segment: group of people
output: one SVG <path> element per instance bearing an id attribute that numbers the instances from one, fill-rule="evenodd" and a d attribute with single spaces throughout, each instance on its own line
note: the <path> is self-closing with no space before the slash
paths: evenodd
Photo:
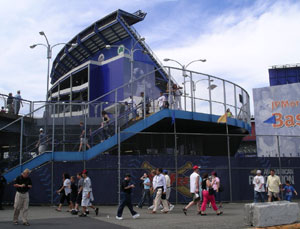
<path id="1" fill-rule="evenodd" d="M 196 205 L 197 205 L 197 210 L 199 215 L 206 215 L 205 211 L 206 211 L 207 204 L 211 203 L 211 205 L 214 211 L 215 210 L 217 215 L 221 215 L 223 212 L 218 209 L 221 207 L 222 207 L 220 199 L 220 194 L 223 190 L 216 172 L 212 172 L 210 178 L 208 174 L 209 173 L 203 173 L 202 178 L 200 175 L 200 167 L 196 165 L 193 168 L 193 172 L 190 176 L 190 192 L 192 195 L 193 200 L 186 206 L 182 209 L 184 214 L 187 215 L 187 211 L 191 206 Z M 219 202 L 219 208 L 216 205 L 216 200 L 215 202 L 216 197 L 218 198 Z"/>
<path id="2" fill-rule="evenodd" d="M 60 196 L 60 203 L 56 211 L 61 212 L 64 202 L 67 202 L 69 208 L 68 212 L 71 212 L 71 214 L 76 215 L 78 214 L 80 204 L 82 207 L 82 212 L 78 215 L 81 217 L 85 217 L 89 214 L 88 207 L 93 208 L 97 217 L 99 209 L 93 206 L 92 202 L 94 198 L 92 190 L 92 184 L 91 180 L 88 176 L 87 170 L 83 170 L 81 173 L 77 173 L 77 185 L 76 182 L 76 178 L 73 176 L 70 177 L 69 173 L 64 173 L 62 177 L 62 183 L 61 187 L 56 191 Z"/>
<path id="3" fill-rule="evenodd" d="M 14 114 L 18 115 L 19 113 L 20 107 L 23 106 L 21 95 L 21 93 L 19 89 L 14 97 L 12 93 L 9 93 L 6 101 L 6 105 L 7 111 L 6 111 L 5 107 L 2 106 L 1 109 L 1 113 L 6 113 L 6 112 L 10 114 Z"/>
<path id="4" fill-rule="evenodd" d="M 138 208 L 142 208 L 145 201 L 148 200 L 148 209 L 152 210 L 152 214 L 156 214 L 158 209 L 162 204 L 163 208 L 161 212 L 166 213 L 173 210 L 174 205 L 170 204 L 169 199 L 171 192 L 171 181 L 167 170 L 163 170 L 162 168 L 157 168 L 156 170 L 152 170 L 151 174 L 153 177 L 151 182 L 148 174 L 145 172 L 141 178 L 143 186 L 143 190 L 142 197 L 137 206 Z M 135 188 L 135 185 L 131 183 L 131 174 L 126 174 L 124 179 L 121 184 L 121 201 L 117 213 L 116 219 L 121 220 L 123 219 L 122 215 L 124 207 L 127 206 L 129 209 L 134 219 L 140 216 L 133 208 L 131 200 L 131 193 L 133 188 Z M 151 197 L 151 191 L 153 191 L 152 198 Z"/>
<path id="5" fill-rule="evenodd" d="M 265 192 L 267 192 L 268 198 L 268 202 L 279 200 L 280 200 L 280 191 L 284 192 L 285 194 L 285 200 L 290 201 L 291 201 L 293 194 L 298 195 L 297 192 L 292 185 L 291 185 L 289 180 L 285 180 L 285 186 L 282 185 L 279 176 L 275 175 L 275 170 L 271 168 L 270 173 L 271 174 L 267 177 L 267 181 L 265 184 L 265 180 L 261 173 L 261 169 L 256 171 L 256 175 L 253 179 L 254 191 L 254 202 L 256 203 L 260 201 L 263 202 L 265 201 Z"/>

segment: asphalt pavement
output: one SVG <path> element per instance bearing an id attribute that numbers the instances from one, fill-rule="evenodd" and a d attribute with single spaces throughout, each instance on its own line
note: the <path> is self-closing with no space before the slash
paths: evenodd
<path id="1" fill-rule="evenodd" d="M 223 204 L 223 214 L 219 216 L 210 208 L 207 209 L 207 215 L 203 216 L 197 215 L 196 208 L 194 205 L 188 210 L 187 215 L 184 215 L 182 209 L 185 205 L 176 205 L 173 211 L 167 214 L 164 214 L 158 211 L 154 215 L 145 207 L 141 209 L 135 207 L 135 209 L 141 216 L 137 219 L 132 218 L 127 208 L 124 209 L 123 220 L 116 220 L 117 206 L 99 206 L 99 214 L 97 217 L 92 209 L 91 209 L 88 217 L 80 217 L 72 215 L 67 212 L 67 207 L 64 207 L 62 212 L 56 212 L 54 206 L 30 206 L 29 211 L 29 222 L 31 226 L 27 228 L 59 229 L 62 228 L 66 229 L 69 228 L 75 229 L 80 228 L 108 228 L 117 229 L 128 228 L 145 229 L 149 228 L 153 229 L 182 228 L 195 228 L 212 229 L 216 228 L 229 229 L 251 228 L 244 224 L 244 203 L 232 203 L 230 204 Z M 13 225 L 12 221 L 13 211 L 13 207 L 6 207 L 4 211 L 0 211 L 0 229 L 20 228 L 24 227 L 20 219 L 20 225 Z"/>

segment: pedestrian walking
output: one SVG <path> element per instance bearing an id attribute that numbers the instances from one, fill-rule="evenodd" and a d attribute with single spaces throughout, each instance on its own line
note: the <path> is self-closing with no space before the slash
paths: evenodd
<path id="1" fill-rule="evenodd" d="M 280 179 L 276 174 L 275 176 L 275 171 L 276 170 L 272 169 L 270 170 L 270 174 L 267 179 L 267 184 L 266 184 L 268 195 L 268 202 L 271 202 L 273 198 L 276 200 L 280 201 L 279 193 L 280 191 L 281 183 Z"/>
<path id="2" fill-rule="evenodd" d="M 182 110 L 181 101 L 181 97 L 182 93 L 180 89 L 182 89 L 182 87 L 177 86 L 179 85 L 174 84 L 173 86 L 174 100 L 174 109 L 178 110 Z"/>
<path id="3" fill-rule="evenodd" d="M 82 194 L 82 198 L 81 205 L 83 209 L 82 210 L 82 214 L 78 215 L 81 217 L 86 217 L 87 215 L 87 208 L 89 207 L 93 209 L 94 209 L 96 216 L 98 216 L 99 209 L 94 206 L 93 206 L 92 202 L 94 199 L 93 193 L 92 190 L 92 184 L 91 179 L 87 176 L 88 174 L 87 170 L 83 170 L 82 172 L 82 176 L 84 180 L 83 183 Z"/>
<path id="4" fill-rule="evenodd" d="M 62 206 L 66 200 L 69 207 L 69 211 L 71 212 L 73 208 L 71 200 L 71 184 L 70 177 L 68 173 L 63 173 L 62 177 L 63 181 L 63 184 L 59 190 L 57 190 L 57 193 L 61 195 L 59 207 L 55 210 L 61 212 Z"/>
<path id="5" fill-rule="evenodd" d="M 203 202 L 202 202 L 200 215 L 206 215 L 206 213 L 205 212 L 207 203 L 210 201 L 213 209 L 216 211 L 217 215 L 221 215 L 223 212 L 218 209 L 215 202 L 214 191 L 212 184 L 208 178 L 208 173 L 204 173 L 203 175 L 202 188 Z"/>
<path id="6" fill-rule="evenodd" d="M 127 206 L 130 211 L 133 218 L 134 219 L 140 217 L 140 214 L 133 210 L 133 207 L 131 201 L 131 193 L 133 188 L 135 188 L 134 184 L 131 184 L 130 179 L 131 181 L 131 176 L 130 174 L 126 174 L 124 179 L 121 184 L 121 199 L 120 204 L 118 208 L 116 219 L 118 220 L 122 220 L 123 219 L 122 214 L 125 206 Z"/>
<path id="7" fill-rule="evenodd" d="M 32 188 L 32 182 L 29 176 L 31 171 L 29 169 L 25 169 L 22 174 L 15 179 L 14 186 L 15 187 L 17 191 L 16 192 L 14 204 L 14 212 L 13 221 L 15 225 L 19 225 L 18 219 L 21 211 L 22 213 L 21 218 L 22 216 L 23 225 L 27 226 L 31 226 L 30 225 L 28 221 L 28 215 L 29 199 L 29 195 L 28 191 Z"/>
<path id="8" fill-rule="evenodd" d="M 38 146 L 38 155 L 39 155 L 45 152 L 46 150 L 47 138 L 44 132 L 43 128 L 40 128 L 39 133 L 40 131 L 39 135 L 39 139 L 36 145 L 37 148 Z"/>
<path id="9" fill-rule="evenodd" d="M 7 104 L 8 112 L 9 114 L 13 114 L 14 112 L 14 107 L 13 105 L 14 99 L 11 92 L 10 94 L 9 92 L 6 103 Z"/>
<path id="10" fill-rule="evenodd" d="M 14 97 L 14 111 L 17 116 L 19 113 L 20 107 L 22 106 L 23 108 L 22 98 L 20 94 L 20 90 L 18 90 L 16 95 Z"/>
<path id="11" fill-rule="evenodd" d="M 80 125 L 81 134 L 80 135 L 80 143 L 78 152 L 80 152 L 82 150 L 83 146 L 83 145 L 88 147 L 90 150 L 90 145 L 88 144 L 88 140 L 86 135 L 85 134 L 85 128 L 82 121 L 81 121 L 79 125 Z M 85 148 L 85 146 L 83 150 L 87 150 Z"/>
<path id="12" fill-rule="evenodd" d="M 214 170 L 211 174 L 212 178 L 212 186 L 214 190 L 215 201 L 218 202 L 219 208 L 222 208 L 221 195 L 222 190 L 223 192 L 222 188 L 220 178 L 218 177 L 216 172 Z"/>
<path id="13" fill-rule="evenodd" d="M 186 206 L 183 209 L 184 214 L 187 215 L 187 209 L 194 205 L 197 205 L 198 213 L 200 213 L 200 203 L 199 186 L 199 178 L 200 180 L 199 169 L 200 167 L 196 165 L 194 166 L 193 167 L 193 172 L 190 176 L 190 192 L 192 195 L 193 200 Z"/>
<path id="14" fill-rule="evenodd" d="M 265 186 L 264 188 L 265 183 L 264 178 L 261 174 L 261 170 L 257 170 L 256 173 L 257 175 L 253 178 L 254 192 L 254 203 L 257 203 L 259 200 L 259 198 L 261 202 L 264 202 Z"/>
<path id="15" fill-rule="evenodd" d="M 293 194 L 294 193 L 296 195 L 298 195 L 297 192 L 292 185 L 291 185 L 289 180 L 286 180 L 286 184 L 284 188 L 283 187 L 282 191 L 285 191 L 285 200 L 290 201 L 291 201 Z"/>
<path id="16" fill-rule="evenodd" d="M 78 188 L 75 182 L 75 177 L 73 176 L 72 175 L 70 180 L 71 182 L 71 193 L 70 198 L 72 203 L 72 207 L 71 214 L 72 212 L 72 215 L 75 210 L 76 201 L 78 193 Z"/>
<path id="17" fill-rule="evenodd" d="M 168 170 L 163 170 L 164 177 L 165 175 L 167 189 L 166 194 L 166 199 L 168 204 L 169 210 L 170 211 L 172 211 L 173 210 L 175 206 L 170 203 L 169 200 L 171 193 L 171 180 L 168 174 Z"/>
<path id="18" fill-rule="evenodd" d="M 83 184 L 84 180 L 81 173 L 82 172 L 78 173 L 77 174 L 77 178 L 78 182 L 77 185 L 78 191 L 76 199 L 76 202 L 74 211 L 72 211 L 72 214 L 76 215 L 77 213 L 78 215 L 79 209 L 79 205 L 80 205 L 82 200 L 82 196 Z"/>
<path id="19" fill-rule="evenodd" d="M 156 175 L 154 185 L 156 186 L 152 187 L 157 191 L 154 203 L 154 207 L 152 213 L 155 214 L 161 202 L 162 202 L 163 206 L 163 213 L 168 213 L 169 210 L 168 205 L 166 198 L 166 193 L 167 189 L 165 176 L 162 173 L 162 168 L 157 168 L 156 171 Z"/>
<path id="20" fill-rule="evenodd" d="M 166 96 L 162 93 L 164 92 L 160 92 L 160 96 L 157 100 L 158 102 L 159 110 L 162 110 L 166 108 L 166 103 L 167 101 Z"/>
<path id="21" fill-rule="evenodd" d="M 155 185 L 156 170 L 153 169 L 152 171 L 151 169 L 152 183 L 150 190 L 150 194 L 152 191 L 152 198 L 153 202 L 152 200 L 152 204 L 148 209 L 148 210 L 152 210 L 154 208 L 154 204 L 156 195 L 156 190 L 153 188 Z"/>
<path id="22" fill-rule="evenodd" d="M 2 205 L 3 203 L 3 198 L 5 189 L 7 182 L 5 178 L 2 174 L 2 171 L 0 171 L 0 210 L 4 210 Z"/>
<path id="23" fill-rule="evenodd" d="M 144 203 L 146 200 L 146 198 L 148 202 L 148 206 L 149 208 L 152 204 L 150 194 L 151 182 L 147 173 L 144 173 L 142 177 L 140 178 L 143 182 L 143 188 L 142 197 L 138 205 L 139 208 L 142 208 Z"/>

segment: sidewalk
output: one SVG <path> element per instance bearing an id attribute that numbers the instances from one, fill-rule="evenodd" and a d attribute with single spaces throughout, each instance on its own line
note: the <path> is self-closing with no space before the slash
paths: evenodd
<path id="1" fill-rule="evenodd" d="M 201 216 L 196 214 L 196 207 L 194 206 L 188 210 L 187 217 L 183 214 L 182 209 L 185 205 L 177 205 L 172 212 L 165 214 L 158 212 L 155 214 L 150 214 L 150 211 L 145 207 L 142 209 L 134 208 L 141 216 L 140 218 L 133 220 L 127 208 L 124 209 L 123 220 L 119 221 L 115 219 L 117 208 L 117 206 L 99 206 L 99 214 L 96 218 L 94 211 L 90 208 L 90 213 L 88 217 L 83 218 L 71 215 L 70 213 L 66 212 L 67 207 L 63 207 L 63 212 L 56 212 L 54 207 L 45 206 L 37 207 L 32 205 L 29 209 L 29 221 L 31 225 L 31 228 L 38 228 L 49 229 L 54 227 L 55 229 L 68 228 L 77 229 L 97 227 L 105 228 L 128 228 L 145 229 L 150 228 L 154 229 L 175 228 L 195 228 L 212 229 L 216 228 L 229 229 L 234 229 L 249 228 L 244 223 L 244 203 L 234 203 L 230 204 L 224 204 L 222 210 L 224 215 L 217 216 L 211 208 L 207 209 L 207 216 Z M 0 211 L 0 228 L 2 229 L 17 228 L 12 223 L 13 207 L 6 207 L 4 211 Z"/>

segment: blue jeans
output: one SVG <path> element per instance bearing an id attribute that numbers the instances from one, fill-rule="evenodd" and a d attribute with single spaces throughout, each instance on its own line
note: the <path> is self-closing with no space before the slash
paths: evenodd
<path id="1" fill-rule="evenodd" d="M 152 204 L 150 194 L 150 189 L 145 189 L 144 188 L 142 197 L 138 205 L 139 208 L 142 208 L 143 205 L 147 198 L 148 202 L 148 203 L 149 208 Z"/>
<path id="2" fill-rule="evenodd" d="M 260 198 L 261 202 L 264 202 L 264 192 L 260 192 L 254 191 L 254 203 L 257 203 L 259 200 Z"/>
<path id="3" fill-rule="evenodd" d="M 291 201 L 292 195 L 286 195 L 285 198 L 287 201 Z"/>
<path id="4" fill-rule="evenodd" d="M 120 205 L 118 209 L 117 216 L 120 217 L 122 216 L 123 210 L 126 205 L 129 209 L 132 215 L 134 215 L 138 213 L 134 211 L 133 208 L 131 201 L 131 194 L 126 193 L 122 192 L 121 193 L 121 198 Z"/>

